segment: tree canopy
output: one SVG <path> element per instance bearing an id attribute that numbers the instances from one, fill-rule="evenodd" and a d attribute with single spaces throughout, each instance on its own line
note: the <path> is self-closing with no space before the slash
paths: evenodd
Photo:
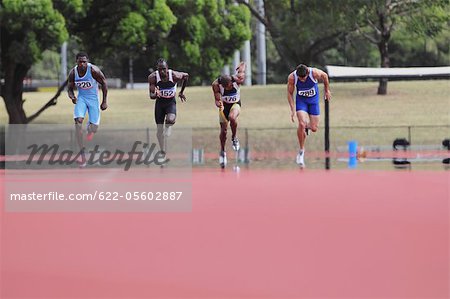
<path id="1" fill-rule="evenodd" d="M 439 64 L 448 60 L 449 47 L 448 42 L 450 17 L 448 0 L 320 0 L 264 0 L 264 16 L 254 7 L 254 1 L 237 0 L 70 0 L 0 0 L 0 22 L 1 52 L 0 79 L 4 78 L 0 91 L 10 118 L 10 123 L 26 123 L 37 117 L 42 110 L 29 116 L 24 113 L 22 94 L 24 78 L 33 64 L 41 59 L 45 50 L 57 50 L 63 41 L 69 40 L 80 50 L 86 51 L 95 63 L 101 65 L 105 73 L 124 78 L 128 71 L 128 61 L 134 61 L 136 78 L 145 78 L 159 56 L 165 58 L 171 68 L 188 71 L 191 75 L 190 84 L 209 83 L 232 58 L 233 54 L 252 34 L 250 23 L 251 15 L 265 24 L 269 34 L 268 57 L 269 72 L 272 79 L 285 77 L 285 73 L 301 62 L 321 66 L 332 63 L 379 66 L 426 65 Z M 43 108 L 56 104 L 55 98 Z M 387 89 L 380 84 L 379 92 Z"/>
<path id="2" fill-rule="evenodd" d="M 378 66 L 387 67 L 391 66 L 390 55 L 394 56 L 399 65 L 433 65 L 444 60 L 445 55 L 448 51 L 448 42 L 441 36 L 448 36 L 449 14 L 450 3 L 445 0 L 376 0 L 372 1 L 360 0 L 323 0 L 319 1 L 311 0 L 264 0 L 264 16 L 256 9 L 254 1 L 236 0 L 241 4 L 249 7 L 253 16 L 265 24 L 271 41 L 267 50 L 275 52 L 268 55 L 268 64 L 271 68 L 269 72 L 272 78 L 281 78 L 285 80 L 285 71 L 291 69 L 301 62 L 322 67 L 327 64 L 339 64 L 361 66 Z M 417 62 L 404 60 L 409 57 L 413 59 L 413 55 L 401 55 L 409 49 L 415 49 L 415 57 L 430 57 L 431 54 L 419 48 L 425 39 L 434 39 L 430 43 L 435 44 L 437 54 L 433 54 L 434 59 Z M 284 74 L 274 74 L 273 71 L 279 72 L 284 68 Z M 395 44 L 394 48 L 390 49 L 389 44 Z"/>
<path id="3" fill-rule="evenodd" d="M 64 16 L 58 10 L 54 8 L 51 0 L 22 1 L 10 0 L 2 0 L 0 14 L 1 58 L 1 67 L 0 74 L 4 79 L 4 86 L 0 89 L 0 94 L 3 98 L 10 118 L 10 123 L 27 123 L 28 119 L 23 109 L 22 91 L 23 87 L 23 80 L 33 63 L 40 59 L 44 50 L 49 49 L 53 49 L 69 37 Z"/>
<path id="4" fill-rule="evenodd" d="M 241 6 L 231 5 L 225 1 L 209 0 L 198 1 L 192 0 L 170 0 L 167 2 L 178 18 L 178 20 L 173 29 L 165 40 L 160 41 L 159 46 L 160 50 L 155 53 L 167 53 L 164 55 L 176 59 L 176 66 L 188 70 L 192 74 L 191 79 L 193 84 L 199 84 L 205 80 L 209 82 L 220 73 L 224 65 L 230 61 L 235 50 L 239 49 L 242 45 L 244 41 L 251 38 L 250 23 L 251 15 L 247 8 Z"/>
<path id="5" fill-rule="evenodd" d="M 210 80 L 219 73 L 225 63 L 230 60 L 233 52 L 240 47 L 242 43 L 250 37 L 250 14 L 246 7 L 233 5 L 231 1 L 221 0 L 122 0 L 112 1 L 100 0 L 0 0 L 1 65 L 0 74 L 5 80 L 0 92 L 5 102 L 11 123 L 27 123 L 38 115 L 27 116 L 23 109 L 23 80 L 32 65 L 40 59 L 44 50 L 56 49 L 69 38 L 77 40 L 80 47 L 98 62 L 118 61 L 123 62 L 124 56 L 143 61 L 139 65 L 147 70 L 153 65 L 156 58 L 161 57 L 174 61 L 177 67 L 192 69 L 194 83 L 199 83 L 203 80 Z M 46 105 L 47 107 L 56 104 L 56 99 Z"/>

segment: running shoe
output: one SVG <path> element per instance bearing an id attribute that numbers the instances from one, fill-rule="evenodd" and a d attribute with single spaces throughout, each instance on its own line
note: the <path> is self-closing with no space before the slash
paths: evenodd
<path id="1" fill-rule="evenodd" d="M 86 156 L 84 152 L 81 152 L 81 154 L 79 158 L 78 160 L 77 158 L 77 163 L 79 168 L 85 168 L 87 165 L 87 161 Z"/>
<path id="2" fill-rule="evenodd" d="M 220 152 L 219 161 L 221 168 L 225 168 L 225 167 L 227 163 L 227 159 L 225 150 Z"/>
<path id="3" fill-rule="evenodd" d="M 234 151 L 239 151 L 240 147 L 240 145 L 239 141 L 237 137 L 236 137 L 232 139 L 232 146 Z"/>
<path id="4" fill-rule="evenodd" d="M 296 163 L 300 166 L 304 166 L 305 165 L 304 160 L 304 151 L 302 150 L 300 150 L 297 155 L 296 159 Z"/>
<path id="5" fill-rule="evenodd" d="M 88 132 L 86 136 L 86 139 L 87 141 L 91 141 L 92 140 L 94 136 L 94 132 Z"/>

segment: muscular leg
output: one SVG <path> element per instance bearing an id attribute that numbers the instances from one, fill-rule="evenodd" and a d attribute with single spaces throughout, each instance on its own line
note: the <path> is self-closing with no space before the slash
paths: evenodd
<path id="1" fill-rule="evenodd" d="M 81 118 L 76 118 L 74 119 L 75 123 L 76 135 L 77 142 L 79 146 L 81 155 L 80 154 L 81 160 L 78 161 L 82 167 L 86 166 L 86 162 L 85 149 L 83 143 L 83 137 L 82 124 L 84 119 L 80 117 Z"/>
<path id="2" fill-rule="evenodd" d="M 236 136 L 237 131 L 238 121 L 237 119 L 240 113 L 240 109 L 236 108 L 232 108 L 229 114 L 230 127 L 231 127 L 232 134 L 232 138 L 233 140 Z"/>
<path id="3" fill-rule="evenodd" d="M 164 104 L 161 100 L 157 99 L 155 105 L 155 121 L 157 126 L 157 130 L 156 134 L 160 149 L 161 150 L 165 150 L 164 143 L 164 135 L 163 137 L 164 131 L 164 124 L 166 116 L 166 108 Z"/>
<path id="4" fill-rule="evenodd" d="M 88 122 L 86 139 L 90 142 L 93 138 L 95 133 L 97 132 L 98 126 L 100 122 L 100 109 L 97 102 L 95 104 L 90 102 L 86 102 L 87 108 L 87 110 L 89 118 L 89 122 Z"/>
<path id="5" fill-rule="evenodd" d="M 176 114 L 172 113 L 167 113 L 165 117 L 165 126 L 161 128 L 162 132 L 163 133 L 159 132 L 158 142 L 159 142 L 161 148 L 165 151 L 167 151 L 167 139 L 171 134 L 171 126 L 175 125 L 176 119 Z"/>
<path id="6" fill-rule="evenodd" d="M 320 116 L 318 115 L 309 115 L 310 122 L 309 124 L 309 128 L 314 132 L 316 132 L 318 129 L 319 122 Z"/>
<path id="7" fill-rule="evenodd" d="M 176 114 L 172 113 L 168 113 L 166 116 L 165 121 L 166 127 L 169 127 L 175 124 L 176 120 Z"/>
<path id="8" fill-rule="evenodd" d="M 163 136 L 164 130 L 164 125 L 162 124 L 157 124 L 157 137 L 160 149 L 164 151 L 165 150 L 164 143 L 164 134 Z"/>
<path id="9" fill-rule="evenodd" d="M 89 125 L 87 129 L 88 133 L 96 133 L 98 128 L 98 125 L 97 125 L 90 123 L 89 124 Z"/>
<path id="10" fill-rule="evenodd" d="M 80 117 L 74 119 L 75 123 L 75 129 L 77 141 L 78 144 L 81 151 L 84 147 L 83 142 L 83 137 L 82 124 L 84 119 Z"/>
<path id="11" fill-rule="evenodd" d="M 169 137 L 171 134 L 171 127 L 175 124 L 176 120 L 176 114 L 172 113 L 168 113 L 165 118 L 165 131 L 164 135 L 165 137 Z"/>
<path id="12" fill-rule="evenodd" d="M 157 130 L 156 135 L 158 139 L 159 147 L 162 151 L 167 151 L 167 145 L 166 138 L 169 137 L 171 128 L 175 123 L 177 116 L 176 114 L 172 113 L 167 113 L 164 121 L 165 125 L 161 124 L 157 124 Z M 165 127 L 165 131 L 164 133 L 164 129 Z"/>
<path id="13" fill-rule="evenodd" d="M 90 123 L 89 122 L 87 129 L 87 133 L 86 138 L 89 142 L 90 141 L 92 140 L 94 135 L 97 131 L 98 125 L 97 125 Z"/>
<path id="14" fill-rule="evenodd" d="M 305 111 L 299 110 L 298 112 L 297 110 L 298 126 L 297 133 L 299 144 L 300 150 L 304 150 L 305 143 L 306 139 L 306 135 L 305 131 L 306 125 L 308 122 L 308 115 Z"/>
<path id="15" fill-rule="evenodd" d="M 221 129 L 219 138 L 220 138 L 221 147 L 221 151 L 225 151 L 225 147 L 227 132 L 228 122 L 220 122 Z"/>

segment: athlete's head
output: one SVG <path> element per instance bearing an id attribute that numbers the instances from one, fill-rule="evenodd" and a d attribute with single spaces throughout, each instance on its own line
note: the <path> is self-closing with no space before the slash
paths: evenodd
<path id="1" fill-rule="evenodd" d="M 89 59 L 87 54 L 83 52 L 80 52 L 76 54 L 76 61 L 78 68 L 84 71 L 87 67 L 87 66 Z"/>
<path id="2" fill-rule="evenodd" d="M 309 74 L 309 70 L 307 66 L 303 64 L 301 64 L 296 67 L 296 73 L 298 77 L 303 79 L 304 78 Z"/>
<path id="3" fill-rule="evenodd" d="M 168 65 L 166 61 L 162 58 L 157 59 L 156 68 L 159 73 L 161 77 L 161 78 L 166 79 L 168 74 Z"/>
<path id="4" fill-rule="evenodd" d="M 224 89 L 231 89 L 232 87 L 232 79 L 230 75 L 221 75 L 218 80 L 219 84 L 221 84 L 222 85 Z"/>

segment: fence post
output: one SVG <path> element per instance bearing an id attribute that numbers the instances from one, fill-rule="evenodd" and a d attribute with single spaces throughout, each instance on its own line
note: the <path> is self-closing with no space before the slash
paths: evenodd
<path id="1" fill-rule="evenodd" d="M 408 126 L 408 141 L 411 145 L 412 144 L 411 139 L 411 126 Z"/>
<path id="2" fill-rule="evenodd" d="M 325 151 L 325 167 L 326 169 L 330 169 L 330 163 L 329 150 L 330 146 L 329 139 L 329 101 L 327 100 L 325 100 L 325 120 L 324 135 L 325 141 L 324 139 Z"/>
<path id="3" fill-rule="evenodd" d="M 245 131 L 245 148 L 248 148 L 248 128 L 246 128 Z"/>

